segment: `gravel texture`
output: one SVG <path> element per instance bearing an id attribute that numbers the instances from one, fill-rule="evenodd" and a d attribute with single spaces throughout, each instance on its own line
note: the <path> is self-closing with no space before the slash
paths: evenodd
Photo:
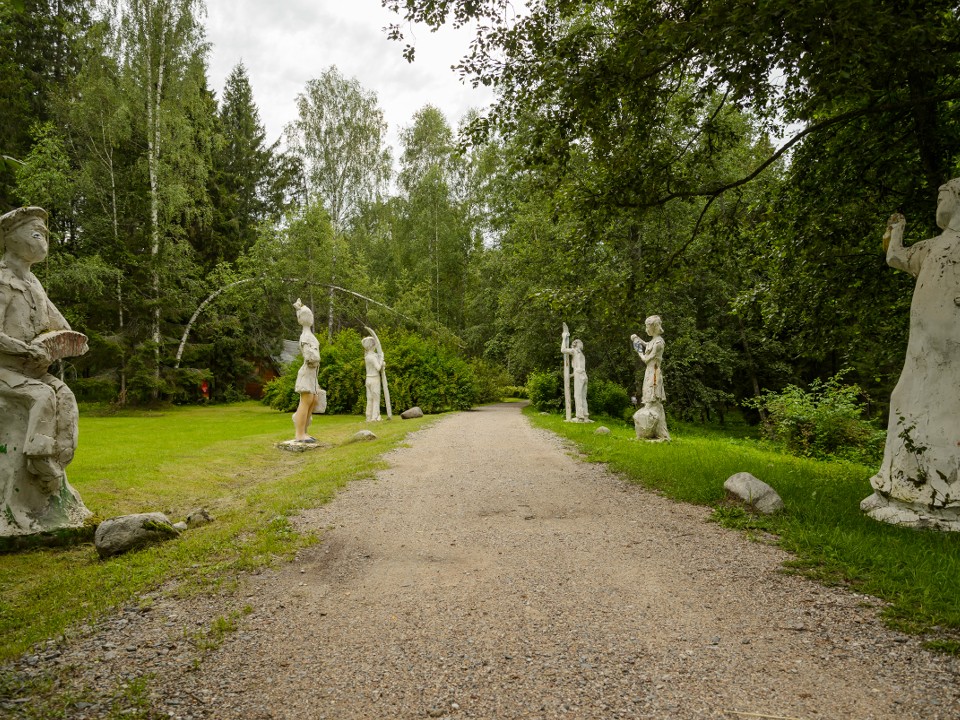
<path id="1" fill-rule="evenodd" d="M 409 437 L 409 446 L 387 455 L 391 467 L 372 481 L 354 483 L 327 506 L 308 512 L 296 521 L 302 529 L 323 530 L 323 540 L 289 564 L 244 578 L 233 594 L 178 600 L 159 592 L 150 611 L 127 610 L 65 644 L 53 644 L 6 670 L 28 674 L 58 668 L 93 699 L 69 710 L 68 718 L 100 717 L 116 685 L 146 674 L 154 715 L 182 718 L 268 718 L 349 720 L 355 718 L 787 718 L 956 720 L 960 715 L 960 661 L 923 650 L 918 639 L 889 630 L 878 619 L 879 601 L 782 573 L 784 551 L 705 521 L 708 509 L 678 504 L 622 482 L 601 466 L 583 463 L 557 436 L 531 427 L 514 403 L 450 416 Z M 211 650 L 189 640 L 221 616 L 236 617 L 237 628 Z"/>

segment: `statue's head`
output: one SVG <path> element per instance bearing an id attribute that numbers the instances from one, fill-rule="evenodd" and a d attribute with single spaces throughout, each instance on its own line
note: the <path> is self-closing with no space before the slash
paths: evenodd
<path id="1" fill-rule="evenodd" d="M 39 262 L 46 258 L 48 250 L 48 230 L 46 224 L 48 214 L 40 207 L 21 207 L 0 216 L 0 253 L 10 252 L 25 261 L 31 263 Z"/>
<path id="2" fill-rule="evenodd" d="M 646 318 L 645 323 L 645 328 L 648 334 L 652 335 L 657 334 L 657 335 L 661 334 L 663 330 L 662 321 L 659 315 L 653 315 Z"/>
<path id="3" fill-rule="evenodd" d="M 583 346 L 583 342 L 579 339 L 575 339 L 572 343 L 572 347 L 577 349 L 582 350 Z"/>
<path id="4" fill-rule="evenodd" d="M 367 336 L 361 340 L 362 347 L 366 350 L 371 350 L 375 349 L 376 345 L 376 341 L 373 337 Z"/>
<path id="5" fill-rule="evenodd" d="M 939 187 L 936 219 L 938 227 L 945 230 L 949 228 L 955 230 L 960 230 L 960 178 L 954 178 Z"/>
<path id="6" fill-rule="evenodd" d="M 296 302 L 293 305 L 296 311 L 298 323 L 302 326 L 307 327 L 314 325 L 314 317 L 310 308 L 302 304 L 301 300 L 298 298 Z"/>

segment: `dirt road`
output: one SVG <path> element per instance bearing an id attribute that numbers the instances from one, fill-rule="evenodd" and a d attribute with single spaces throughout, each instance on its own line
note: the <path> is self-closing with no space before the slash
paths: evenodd
<path id="1" fill-rule="evenodd" d="M 408 446 L 389 455 L 390 468 L 373 481 L 354 483 L 331 503 L 299 519 L 302 526 L 326 530 L 323 541 L 289 565 L 247 579 L 237 600 L 253 609 L 217 649 L 206 654 L 196 669 L 184 662 L 155 666 L 154 706 L 175 717 L 256 718 L 705 718 L 954 719 L 960 716 L 960 662 L 922 650 L 917 639 L 887 630 L 878 620 L 876 601 L 781 573 L 784 551 L 708 522 L 706 509 L 674 503 L 620 481 L 600 466 L 583 463 L 556 436 L 531 427 L 516 405 L 498 405 L 448 417 L 411 437 Z M 150 614 L 159 634 L 185 617 L 206 611 L 165 601 Z"/>

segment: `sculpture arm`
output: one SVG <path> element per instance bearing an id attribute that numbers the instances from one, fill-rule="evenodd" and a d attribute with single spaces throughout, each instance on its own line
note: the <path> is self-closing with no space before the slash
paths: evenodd
<path id="1" fill-rule="evenodd" d="M 47 298 L 47 307 L 50 324 L 49 330 L 55 331 L 62 330 L 71 330 L 69 323 L 52 302 Z"/>
<path id="2" fill-rule="evenodd" d="M 45 359 L 45 351 L 41 348 L 0 331 L 0 354 L 25 357 L 41 361 Z M 10 302 L 9 292 L 7 288 L 0 287 L 0 328 L 5 325 L 7 309 Z"/>
<path id="3" fill-rule="evenodd" d="M 311 367 L 316 367 L 319 363 L 320 357 L 318 348 L 309 343 L 301 343 L 301 351 L 304 359 L 304 363 Z"/>
<path id="4" fill-rule="evenodd" d="M 929 241 L 922 241 L 908 247 L 903 246 L 903 236 L 906 222 L 902 214 L 895 213 L 888 221 L 885 237 L 889 242 L 886 252 L 886 262 L 892 267 L 909 273 L 915 277 L 919 274 L 921 267 L 929 251 Z"/>
<path id="5" fill-rule="evenodd" d="M 646 343 L 644 351 L 639 353 L 642 361 L 646 364 L 658 357 L 662 357 L 664 344 L 656 339 L 654 339 Z"/>

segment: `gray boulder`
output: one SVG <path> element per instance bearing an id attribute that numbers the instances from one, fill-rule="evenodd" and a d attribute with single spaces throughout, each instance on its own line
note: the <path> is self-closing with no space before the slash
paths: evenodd
<path id="1" fill-rule="evenodd" d="M 108 519 L 98 525 L 94 538 L 95 546 L 100 557 L 105 558 L 121 554 L 131 550 L 178 537 L 179 533 L 164 513 L 155 512 L 129 515 Z"/>
<path id="2" fill-rule="evenodd" d="M 769 485 L 747 472 L 740 472 L 731 476 L 725 481 L 724 486 L 728 496 L 738 500 L 760 513 L 765 514 L 772 514 L 783 509 L 784 503 L 775 490 Z"/>
<path id="3" fill-rule="evenodd" d="M 350 442 L 367 441 L 371 441 L 377 439 L 377 437 L 372 431 L 363 429 L 357 432 L 350 438 Z"/>
<path id="4" fill-rule="evenodd" d="M 594 432 L 594 434 L 599 435 L 608 435 L 611 433 L 610 429 L 604 426 L 599 426 Z"/>
<path id="5" fill-rule="evenodd" d="M 411 419 L 420 418 L 424 416 L 424 414 L 421 409 L 417 406 L 415 406 L 401 413 L 400 417 L 403 419 Z"/>

